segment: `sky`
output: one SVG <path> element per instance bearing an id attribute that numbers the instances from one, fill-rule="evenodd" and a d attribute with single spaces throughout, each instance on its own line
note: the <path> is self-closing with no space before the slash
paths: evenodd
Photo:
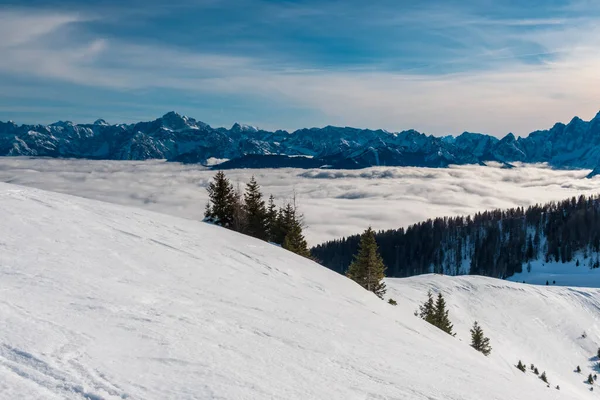
<path id="1" fill-rule="evenodd" d="M 325 241 L 360 233 L 370 226 L 374 229 L 395 229 L 436 217 L 464 215 L 471 215 L 477 212 L 501 208 L 521 207 L 565 199 L 573 196 L 597 194 L 600 190 L 600 176 L 586 179 L 589 170 L 553 170 L 545 165 L 518 165 L 510 170 L 495 164 L 487 167 L 474 165 L 456 166 L 448 168 L 378 167 L 359 170 L 244 169 L 225 171 L 234 184 L 243 188 L 253 175 L 258 182 L 265 196 L 274 195 L 278 206 L 296 197 L 296 203 L 303 214 L 306 225 L 304 232 L 310 245 L 316 245 Z M 135 207 L 195 220 L 201 220 L 208 200 L 206 187 L 213 177 L 215 172 L 194 164 L 185 165 L 157 160 L 135 161 L 36 159 L 0 157 L 0 181 Z"/>
<path id="2" fill-rule="evenodd" d="M 115 0 L 93 1 L 67 0 L 0 0 L 0 120 L 13 120 L 18 123 L 49 123 L 63 119 L 85 124 L 104 117 L 110 124 L 151 120 L 173 110 L 216 126 L 231 126 L 235 121 L 270 129 L 293 129 L 316 126 L 337 125 L 398 131 L 411 128 L 433 135 L 458 134 L 467 131 L 504 136 L 508 131 L 520 135 L 550 127 L 557 121 L 568 122 L 575 115 L 588 120 L 600 110 L 600 3 L 596 0 L 424 0 L 419 2 L 398 0 L 365 1 L 184 0 L 167 2 L 156 0 Z"/>

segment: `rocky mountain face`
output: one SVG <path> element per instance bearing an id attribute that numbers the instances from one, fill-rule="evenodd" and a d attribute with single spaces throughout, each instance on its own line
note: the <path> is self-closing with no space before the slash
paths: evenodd
<path id="1" fill-rule="evenodd" d="M 576 117 L 568 124 L 557 123 L 549 130 L 537 131 L 524 138 L 517 138 L 511 133 L 501 139 L 482 134 L 465 132 L 457 137 L 433 137 L 411 130 L 395 133 L 379 130 L 364 130 L 347 127 L 332 127 L 301 129 L 293 132 L 281 131 L 271 132 L 235 123 L 231 128 L 213 128 L 206 124 L 170 111 L 162 117 L 150 122 L 111 125 L 100 119 L 92 124 L 74 124 L 66 120 L 48 125 L 17 125 L 12 122 L 0 122 L 0 156 L 33 156 L 123 160 L 161 159 L 208 165 L 211 159 L 226 160 L 218 168 L 258 168 L 271 167 L 326 168 L 354 169 L 375 166 L 406 166 L 443 167 L 453 164 L 470 164 L 491 161 L 506 163 L 515 162 L 546 162 L 557 168 L 585 168 L 600 172 L 600 112 L 589 123 Z"/>

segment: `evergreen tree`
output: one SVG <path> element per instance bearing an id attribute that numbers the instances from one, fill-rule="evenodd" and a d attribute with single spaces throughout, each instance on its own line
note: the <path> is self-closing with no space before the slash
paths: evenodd
<path id="1" fill-rule="evenodd" d="M 231 226 L 232 229 L 238 232 L 246 233 L 247 223 L 247 217 L 245 208 L 243 202 L 243 196 L 240 187 L 239 182 L 237 187 L 233 193 L 233 220 Z"/>
<path id="2" fill-rule="evenodd" d="M 419 312 L 419 317 L 432 324 L 434 323 L 435 305 L 434 298 L 430 289 L 427 294 L 428 298 L 420 307 Z"/>
<path id="3" fill-rule="evenodd" d="M 213 180 L 207 187 L 209 198 L 209 203 L 206 208 L 205 215 L 206 220 L 207 220 L 228 228 L 232 227 L 234 219 L 235 195 L 233 186 L 222 170 L 220 171 L 213 177 Z"/>
<path id="4" fill-rule="evenodd" d="M 534 374 L 539 375 L 539 371 L 536 366 L 534 369 Z"/>
<path id="5" fill-rule="evenodd" d="M 270 195 L 268 205 L 266 211 L 266 223 L 268 235 L 267 236 L 267 240 L 276 243 L 277 229 L 277 210 L 274 199 L 273 195 Z"/>
<path id="6" fill-rule="evenodd" d="M 518 365 L 517 363 L 517 368 L 523 372 L 526 372 L 526 368 L 524 364 L 519 360 Z"/>
<path id="7" fill-rule="evenodd" d="M 578 365 L 576 369 L 576 371 L 577 373 L 581 373 L 581 369 L 579 365 Z"/>
<path id="8" fill-rule="evenodd" d="M 285 249 L 293 252 L 307 258 L 311 258 L 311 255 L 307 245 L 307 243 L 303 235 L 301 227 L 299 221 L 294 221 L 291 228 L 285 237 L 283 243 L 282 247 Z"/>
<path id="9" fill-rule="evenodd" d="M 435 304 L 433 320 L 434 320 L 434 325 L 443 331 L 451 335 L 454 335 L 452 331 L 453 327 L 449 319 L 449 312 L 446 308 L 446 304 L 444 299 L 441 293 L 439 293 Z"/>
<path id="10" fill-rule="evenodd" d="M 383 279 L 385 276 L 385 266 L 379 253 L 377 244 L 375 238 L 374 231 L 369 227 L 361 236 L 358 252 L 354 257 L 354 261 L 350 265 L 347 274 L 348 277 L 358 283 L 366 289 L 375 293 L 378 297 L 382 298 L 385 293 L 386 289 Z"/>
<path id="11" fill-rule="evenodd" d="M 597 352 L 597 356 L 600 360 L 600 348 L 598 348 Z"/>
<path id="12" fill-rule="evenodd" d="M 548 383 L 547 377 L 545 371 L 543 372 L 542 373 L 540 377 L 540 379 L 546 383 Z"/>
<path id="13" fill-rule="evenodd" d="M 588 377 L 587 382 L 589 384 L 593 384 L 594 382 L 594 380 L 592 374 L 590 373 Z"/>
<path id="14" fill-rule="evenodd" d="M 245 233 L 251 236 L 264 240 L 268 240 L 267 212 L 260 188 L 253 175 L 249 183 L 247 183 L 244 195 L 244 207 L 246 215 L 246 226 Z"/>
<path id="15" fill-rule="evenodd" d="M 273 242 L 283 245 L 284 240 L 287 235 L 292 229 L 296 223 L 299 223 L 296 214 L 296 210 L 292 203 L 287 203 L 286 205 L 278 210 L 275 226 L 273 232 Z"/>
<path id="16" fill-rule="evenodd" d="M 483 330 L 479 325 L 477 321 L 475 321 L 471 330 L 470 329 L 471 335 L 471 347 L 487 356 L 491 353 L 491 347 L 489 343 L 489 338 L 484 336 Z"/>

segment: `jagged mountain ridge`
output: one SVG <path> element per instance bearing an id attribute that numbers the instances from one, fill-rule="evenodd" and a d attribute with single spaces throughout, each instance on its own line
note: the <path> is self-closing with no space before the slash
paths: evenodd
<path id="1" fill-rule="evenodd" d="M 489 135 L 466 132 L 458 136 L 437 137 L 410 130 L 394 133 L 387 131 L 328 126 L 321 128 L 300 129 L 290 133 L 282 130 L 271 132 L 236 123 L 230 129 L 214 128 L 207 124 L 171 111 L 155 121 L 112 125 L 101 119 L 91 124 L 74 124 L 66 120 L 48 125 L 17 125 L 12 122 L 0 122 L 0 156 L 33 156 L 123 160 L 162 159 L 207 165 L 210 159 L 227 159 L 218 168 L 246 168 L 281 167 L 354 169 L 375 166 L 400 166 L 445 167 L 451 164 L 472 164 L 493 161 L 505 163 L 516 162 L 535 163 L 543 161 L 556 168 L 584 168 L 600 171 L 600 111 L 589 123 L 577 117 L 567 124 L 558 123 L 548 130 L 534 132 L 526 137 L 517 138 L 511 133 L 500 139 Z"/>

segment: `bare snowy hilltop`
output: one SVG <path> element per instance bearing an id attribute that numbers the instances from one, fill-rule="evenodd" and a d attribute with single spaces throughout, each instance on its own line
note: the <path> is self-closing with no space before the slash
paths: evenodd
<path id="1" fill-rule="evenodd" d="M 588 374 L 596 372 L 596 353 L 600 340 L 600 290 L 527 285 L 481 277 L 451 277 L 428 275 L 406 279 L 388 279 L 388 295 L 399 303 L 394 307 L 345 277 L 276 246 L 212 225 L 138 209 L 3 183 L 0 187 L 0 232 L 0 398 L 5 399 L 407 399 L 435 400 L 522 399 L 590 399 L 598 396 L 585 381 Z M 429 289 L 446 296 L 456 336 L 451 336 L 413 315 Z M 469 347 L 469 328 L 476 319 L 490 338 L 493 352 L 487 357 Z M 548 385 L 528 368 L 531 363 L 547 375 Z M 520 360 L 528 366 L 525 373 L 515 367 Z"/>
<path id="2" fill-rule="evenodd" d="M 488 135 L 466 132 L 458 136 L 435 137 L 411 130 L 394 133 L 387 131 L 328 126 L 323 128 L 300 129 L 290 133 L 281 129 L 271 133 L 252 126 L 235 124 L 229 129 L 212 127 L 207 124 L 174 112 L 170 112 L 154 121 L 112 125 L 103 120 L 98 120 L 92 124 L 77 124 L 67 121 L 61 121 L 48 125 L 18 125 L 12 122 L 0 123 L 0 156 L 34 156 L 121 160 L 162 159 L 207 165 L 219 164 L 219 168 L 276 168 L 280 167 L 354 169 L 375 166 L 445 167 L 452 164 L 482 164 L 489 161 L 505 163 L 517 162 L 532 163 L 545 163 L 558 168 L 581 168 L 593 170 L 592 176 L 600 172 L 600 112 L 589 123 L 575 116 L 568 124 L 558 123 L 549 129 L 533 132 L 524 138 L 516 138 L 511 132 L 501 139 Z"/>

